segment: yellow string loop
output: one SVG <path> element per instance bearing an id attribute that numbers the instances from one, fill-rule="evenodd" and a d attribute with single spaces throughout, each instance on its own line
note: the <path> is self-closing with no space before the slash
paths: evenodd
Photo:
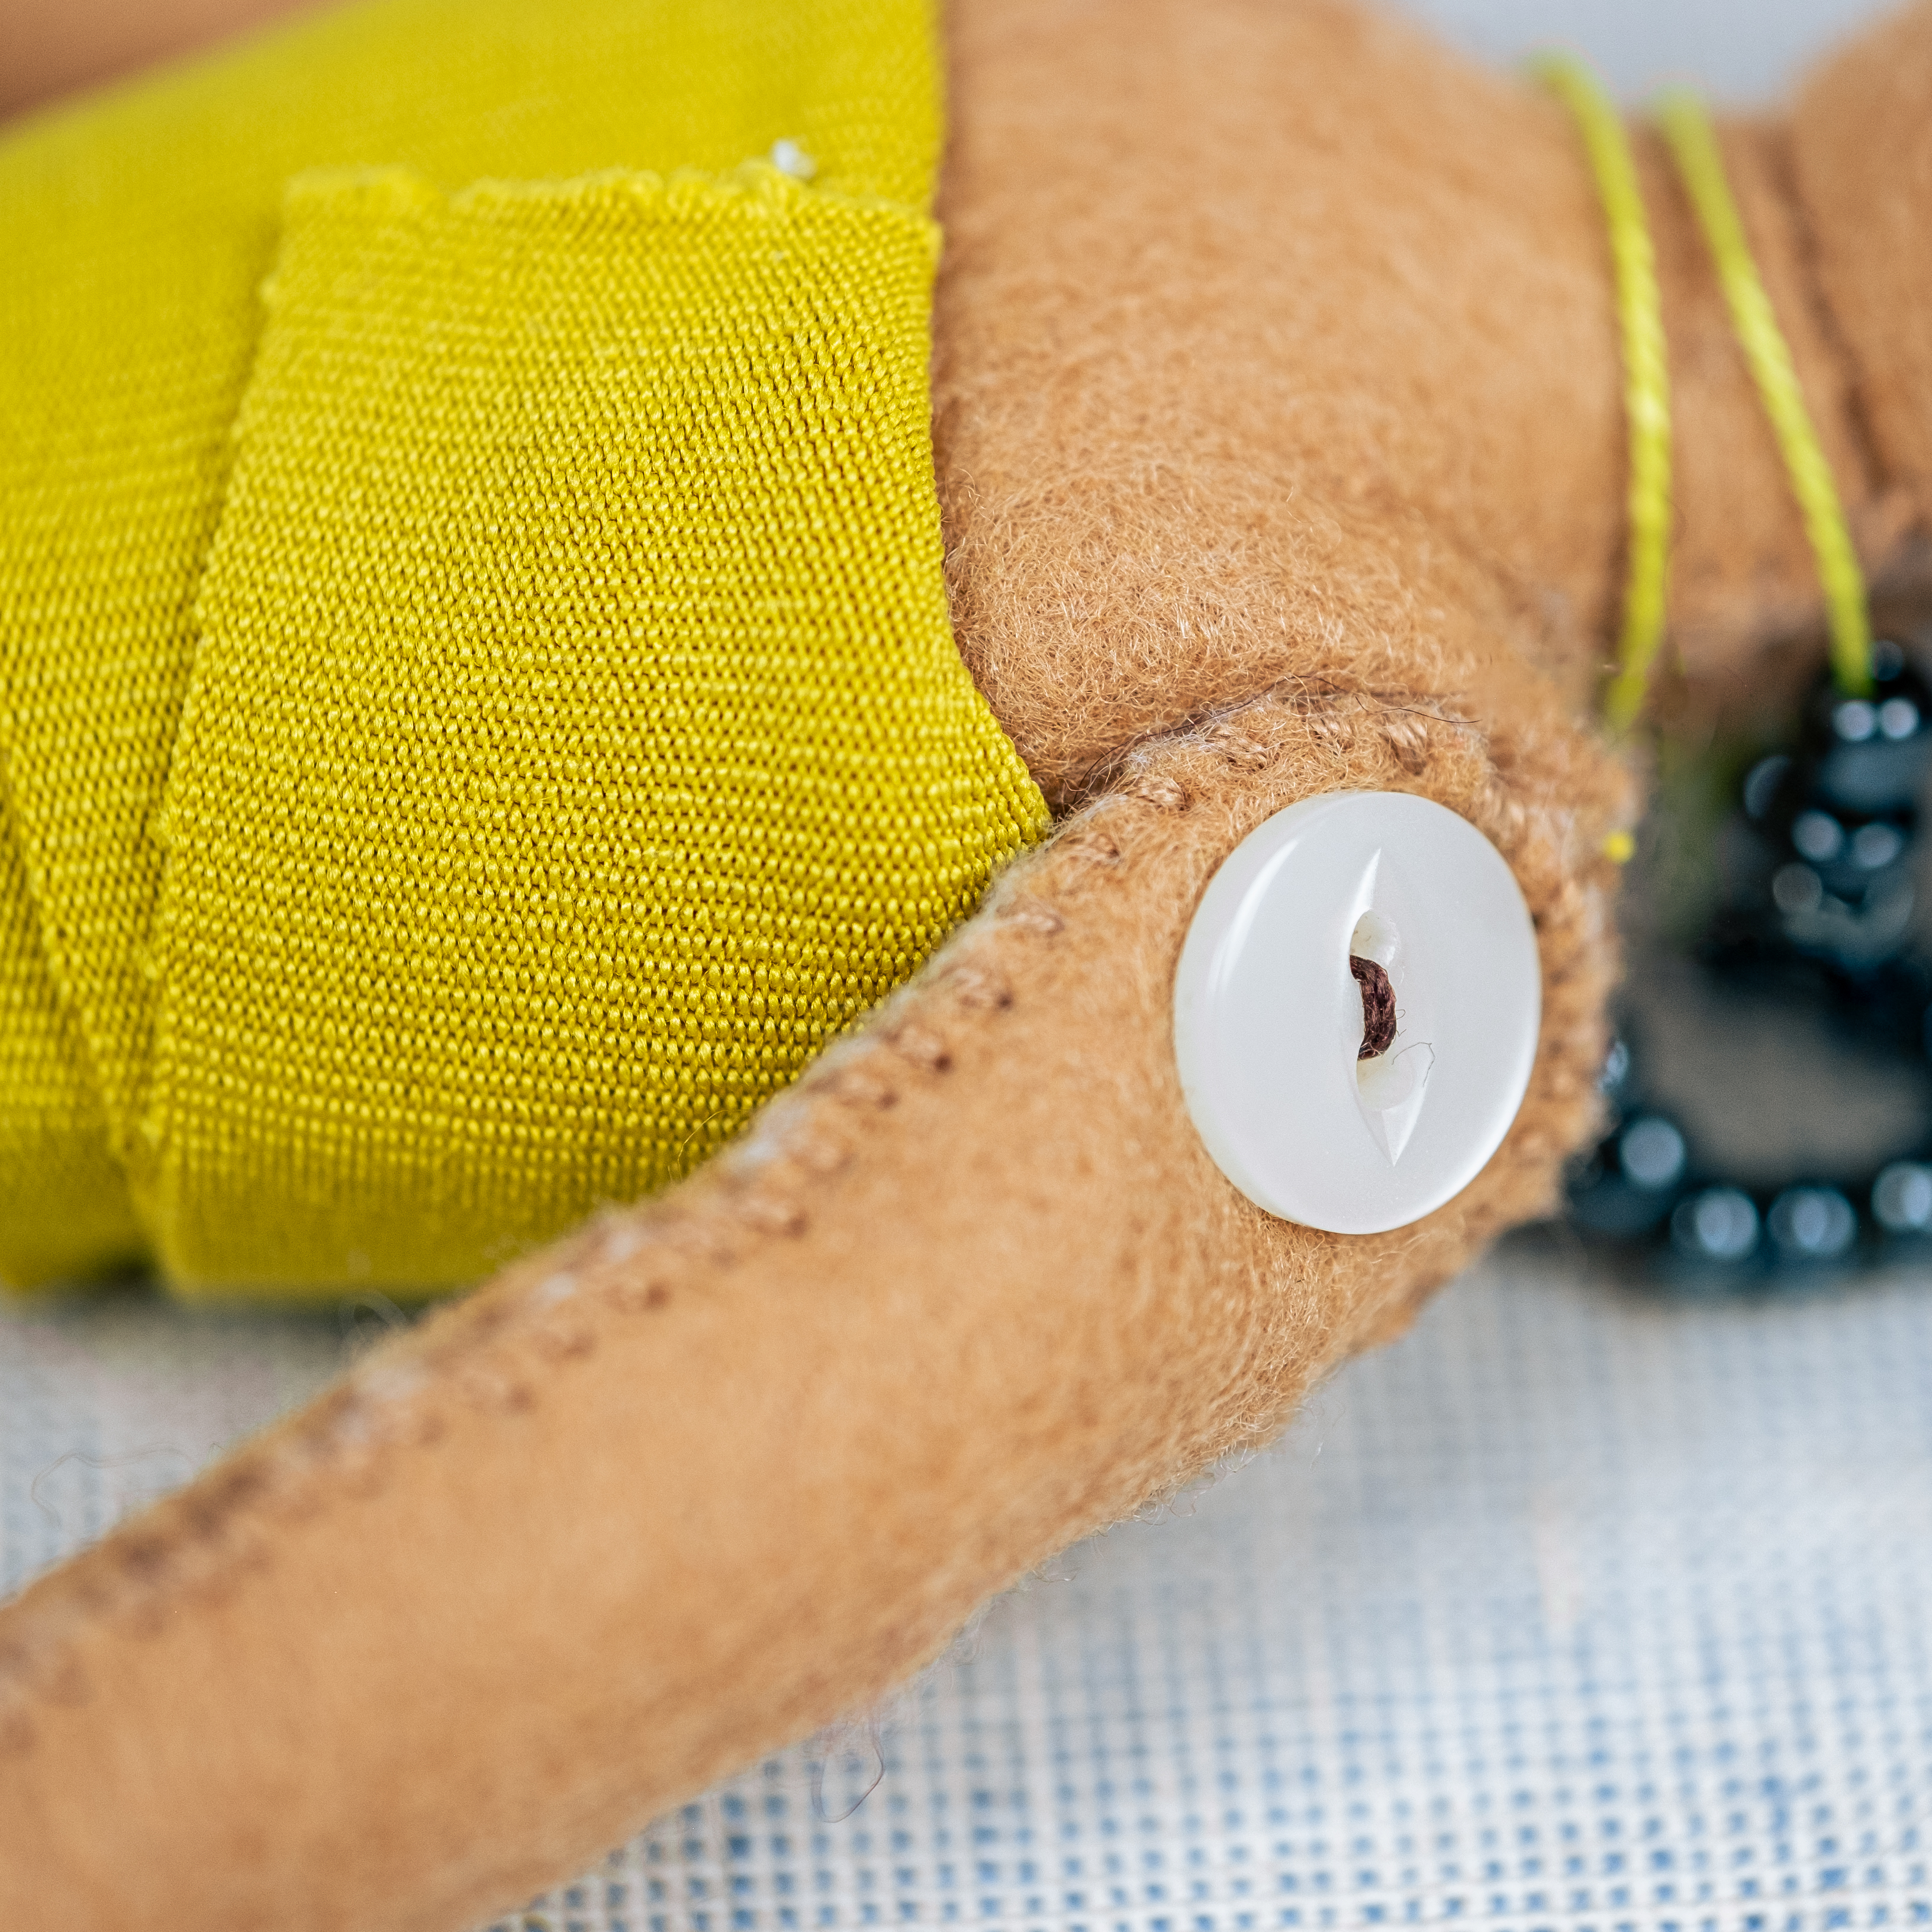
<path id="1" fill-rule="evenodd" d="M 1711 252 L 1738 340 L 1772 423 L 1814 554 L 1828 614 L 1834 677 L 1844 692 L 1862 694 L 1872 688 L 1871 640 L 1865 585 L 1830 468 L 1806 406 L 1789 349 L 1762 283 L 1728 183 L 1720 148 L 1703 104 L 1688 89 L 1672 89 L 1660 98 L 1654 111 L 1657 124 L 1670 148 Z"/>
<path id="2" fill-rule="evenodd" d="M 1585 64 L 1574 56 L 1550 53 L 1532 62 L 1532 72 L 1568 107 L 1579 125 L 1606 216 L 1613 266 L 1624 373 L 1624 400 L 1629 435 L 1628 551 L 1618 667 L 1604 694 L 1605 720 L 1614 734 L 1626 731 L 1640 716 L 1664 632 L 1670 526 L 1672 450 L 1668 366 L 1654 250 L 1630 147 L 1616 106 Z"/>

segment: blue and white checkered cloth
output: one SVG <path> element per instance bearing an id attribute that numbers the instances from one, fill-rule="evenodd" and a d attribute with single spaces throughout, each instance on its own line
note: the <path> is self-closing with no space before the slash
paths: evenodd
<path id="1" fill-rule="evenodd" d="M 1448 1290 L 1401 1344 L 1353 1364 L 1316 1396 L 1285 1443 L 1162 1513 L 1081 1546 L 998 1602 L 952 1655 L 872 1719 L 737 1777 L 501 1926 L 557 1932 L 771 1932 L 962 1922 L 1052 1932 L 1254 1932 L 1456 1922 L 1521 1931 L 1808 1932 L 1932 1923 L 1932 1276 L 1894 1276 L 1758 1303 L 1660 1304 L 1520 1248 Z M 318 1384 L 346 1346 L 335 1321 L 203 1317 L 125 1300 L 0 1318 L 0 1583 L 9 1588 Z"/>

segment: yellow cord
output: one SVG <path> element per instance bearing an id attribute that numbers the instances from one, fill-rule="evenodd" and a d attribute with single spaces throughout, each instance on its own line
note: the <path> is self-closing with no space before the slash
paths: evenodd
<path id="1" fill-rule="evenodd" d="M 1663 639 L 1671 518 L 1671 431 L 1667 361 L 1654 250 L 1630 148 L 1617 108 L 1586 66 L 1574 56 L 1551 53 L 1532 62 L 1532 71 L 1569 110 L 1579 124 L 1606 218 L 1614 272 L 1624 371 L 1624 398 L 1629 436 L 1628 557 L 1618 667 L 1604 694 L 1605 719 L 1613 733 L 1627 731 L 1642 711 L 1652 668 Z"/>
<path id="2" fill-rule="evenodd" d="M 1702 102 L 1688 90 L 1673 89 L 1658 102 L 1654 118 L 1674 157 L 1713 257 L 1737 334 L 1773 427 L 1816 558 L 1828 615 L 1834 674 L 1841 691 L 1862 694 L 1872 688 L 1870 631 L 1864 583 L 1829 466 L 1806 407 L 1790 352 L 1759 274 L 1726 178 L 1722 155 Z"/>

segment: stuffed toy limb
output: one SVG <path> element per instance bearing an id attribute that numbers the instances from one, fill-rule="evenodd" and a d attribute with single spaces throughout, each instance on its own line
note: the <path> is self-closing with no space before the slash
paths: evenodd
<path id="1" fill-rule="evenodd" d="M 950 21 L 952 133 L 939 209 L 949 239 L 935 311 L 938 465 L 958 647 L 1058 819 L 920 974 L 687 1183 L 539 1252 L 364 1360 L 334 1391 L 29 1589 L 0 1616 L 0 1904 L 10 1922 L 109 1927 L 454 1928 L 528 1893 L 734 1765 L 860 1705 L 934 1655 L 975 1606 L 1062 1546 L 1276 1431 L 1313 1380 L 1383 1336 L 1497 1230 L 1548 1206 L 1562 1158 L 1589 1126 L 1612 952 L 1606 837 L 1628 822 L 1631 786 L 1588 722 L 1624 541 L 1618 352 L 1600 216 L 1570 123 L 1547 98 L 1462 67 L 1407 30 L 1337 3 L 1034 6 L 975 0 Z M 1373 1237 L 1327 1234 L 1264 1214 L 1208 1159 L 1183 1103 L 1171 1038 L 1174 963 L 1207 882 L 1246 834 L 1295 800 L 1345 788 L 1420 793 L 1474 824 L 1508 860 L 1534 918 L 1544 974 L 1541 1045 L 1528 1097 L 1503 1146 L 1470 1187 L 1417 1225 Z M 1932 373 L 1915 329 L 1931 139 L 1932 9 L 1919 8 L 1826 69 L 1786 121 L 1726 134 L 1734 180 L 1876 582 L 1894 601 L 1922 596 Z M 1682 448 L 1674 616 L 1691 699 L 1711 710 L 1759 700 L 1770 645 L 1811 649 L 1818 620 L 1804 538 L 1690 224 L 1659 155 L 1646 148 Z"/>

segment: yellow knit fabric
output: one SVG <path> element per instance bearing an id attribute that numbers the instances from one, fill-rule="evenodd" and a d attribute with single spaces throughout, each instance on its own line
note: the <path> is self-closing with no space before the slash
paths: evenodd
<path id="1" fill-rule="evenodd" d="M 26 872 L 10 822 L 0 814 L 0 1220 L 5 1274 L 18 1281 L 54 1280 L 80 1265 L 96 1272 L 140 1260 L 146 1247 L 119 1168 L 109 1150 L 106 1120 L 70 1019 L 61 1007 L 42 953 Z"/>
<path id="2" fill-rule="evenodd" d="M 125 1254 L 135 1221 L 184 1287 L 330 1294 L 350 1281 L 408 1293 L 470 1279 L 507 1252 L 683 1170 L 920 957 L 1045 816 L 1039 796 L 962 671 L 946 629 L 923 383 L 937 97 L 924 9 L 907 2 L 380 0 L 26 130 L 0 150 L 0 750 L 15 854 L 0 921 L 0 1272 L 17 1281 L 72 1273 Z M 742 164 L 782 142 L 816 164 L 809 188 Z M 388 170 L 346 178 L 286 182 L 314 166 Z"/>

